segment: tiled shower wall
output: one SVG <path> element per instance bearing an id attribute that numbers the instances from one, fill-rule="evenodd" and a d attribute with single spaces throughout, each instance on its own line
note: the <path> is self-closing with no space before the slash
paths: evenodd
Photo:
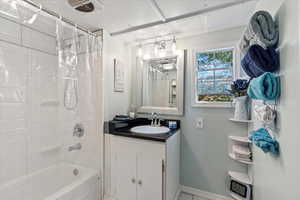
<path id="1" fill-rule="evenodd" d="M 56 52 L 56 42 L 55 37 L 21 25 L 17 22 L 11 19 L 7 19 L 2 16 L 0 18 L 0 124 L 0 184 L 54 164 L 58 162 L 61 158 L 61 151 L 47 152 L 47 147 L 61 140 L 56 129 L 57 119 L 57 107 L 51 107 L 43 106 L 43 101 L 48 98 L 57 99 L 57 85 L 54 76 L 58 67 Z M 37 23 L 42 24 L 41 20 Z"/>
<path id="2" fill-rule="evenodd" d="M 80 73 L 79 100 L 78 110 L 72 111 L 67 111 L 63 106 L 63 82 L 59 75 L 58 58 L 56 52 L 55 21 L 51 20 L 46 17 L 40 16 L 34 24 L 25 26 L 17 20 L 0 14 L 0 129 L 0 185 L 9 181 L 31 173 L 48 167 L 62 161 L 66 161 L 96 169 L 100 169 L 101 134 L 96 131 L 99 123 L 95 116 L 95 101 L 87 98 L 94 94 L 97 88 L 91 85 L 91 74 L 87 71 L 86 66 L 85 53 L 82 51 L 80 55 L 79 64 Z M 72 134 L 73 128 L 76 123 L 82 123 L 85 128 L 85 136 L 82 138 L 74 138 Z M 67 147 L 79 142 L 84 146 L 80 152 L 68 152 Z M 101 71 L 97 71 L 96 77 L 101 79 Z M 82 48 L 86 47 L 83 43 Z"/>

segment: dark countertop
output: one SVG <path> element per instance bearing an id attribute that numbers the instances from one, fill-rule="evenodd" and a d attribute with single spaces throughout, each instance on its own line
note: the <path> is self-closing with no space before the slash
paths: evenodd
<path id="1" fill-rule="evenodd" d="M 134 133 L 129 130 L 135 126 L 150 125 L 152 121 L 146 118 L 135 118 L 137 119 L 133 119 L 126 121 L 119 121 L 111 120 L 113 121 L 104 122 L 104 132 L 107 134 L 117 135 L 119 136 L 149 140 L 162 142 L 166 142 L 168 138 L 169 138 L 177 132 L 180 128 L 180 121 L 178 120 L 168 120 L 166 119 L 161 121 L 161 125 L 164 126 L 168 127 L 168 122 L 171 121 L 176 121 L 177 123 L 177 129 L 171 131 L 165 134 L 157 134 L 153 135 L 145 134 Z"/>

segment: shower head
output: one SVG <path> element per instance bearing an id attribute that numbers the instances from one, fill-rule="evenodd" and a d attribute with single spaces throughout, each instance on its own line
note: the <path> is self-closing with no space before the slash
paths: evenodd
<path id="1" fill-rule="evenodd" d="M 92 12 L 96 9 L 102 9 L 104 5 L 103 2 L 103 0 L 68 0 L 68 2 L 70 5 L 71 6 L 78 11 L 85 12 Z"/>

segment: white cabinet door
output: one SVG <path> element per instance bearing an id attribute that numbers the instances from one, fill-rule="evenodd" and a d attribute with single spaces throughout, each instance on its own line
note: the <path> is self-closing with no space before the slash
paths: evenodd
<path id="1" fill-rule="evenodd" d="M 136 155 L 136 146 L 131 144 L 131 142 L 126 139 L 122 138 L 115 138 L 114 147 L 115 153 L 115 157 L 116 159 L 114 163 L 115 164 L 114 169 L 114 173 L 117 175 L 115 176 L 116 182 L 116 196 L 118 200 L 135 200 L 137 199 L 136 194 L 137 187 L 136 168 L 136 164 L 137 160 Z"/>
<path id="2" fill-rule="evenodd" d="M 165 148 L 163 143 L 152 142 L 146 141 L 148 142 L 141 142 L 138 144 L 137 161 L 137 175 L 138 179 L 137 190 L 137 200 L 164 200 L 163 194 L 165 180 L 165 176 L 163 170 L 163 164 L 165 157 Z"/>

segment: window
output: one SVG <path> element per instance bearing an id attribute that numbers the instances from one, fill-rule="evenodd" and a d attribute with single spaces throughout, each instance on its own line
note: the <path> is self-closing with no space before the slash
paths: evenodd
<path id="1" fill-rule="evenodd" d="M 234 48 L 228 48 L 226 49 L 220 49 L 207 51 L 203 52 L 197 51 L 195 53 L 195 58 L 196 70 L 195 68 L 196 84 L 195 82 L 196 103 L 209 103 L 207 102 L 215 103 L 219 102 L 220 103 L 227 102 L 231 102 L 231 97 L 228 91 L 233 80 L 234 58 Z"/>

